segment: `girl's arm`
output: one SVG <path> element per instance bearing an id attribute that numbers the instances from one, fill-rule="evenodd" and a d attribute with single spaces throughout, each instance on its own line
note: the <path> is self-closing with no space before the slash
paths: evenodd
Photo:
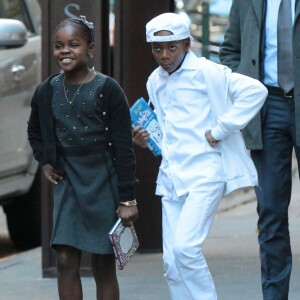
<path id="1" fill-rule="evenodd" d="M 41 164 L 42 164 L 43 158 L 43 145 L 40 124 L 39 110 L 37 102 L 38 102 L 38 98 L 37 94 L 39 93 L 39 88 L 41 87 L 38 87 L 35 92 L 32 99 L 31 104 L 31 111 L 29 119 L 27 128 L 28 138 L 30 145 L 33 151 L 33 154 L 36 160 Z"/>
<path id="2" fill-rule="evenodd" d="M 127 202 L 135 199 L 135 188 L 138 183 L 138 181 L 135 176 L 135 158 L 132 143 L 132 133 L 131 120 L 128 102 L 126 97 L 123 91 L 117 82 L 111 78 L 107 78 L 106 89 L 109 103 L 108 107 L 109 125 L 110 136 L 112 144 L 108 147 L 112 147 L 114 155 L 118 178 L 119 202 Z M 137 206 L 125 206 L 121 204 L 118 208 L 117 213 L 122 220 L 123 226 L 131 226 L 138 216 Z"/>

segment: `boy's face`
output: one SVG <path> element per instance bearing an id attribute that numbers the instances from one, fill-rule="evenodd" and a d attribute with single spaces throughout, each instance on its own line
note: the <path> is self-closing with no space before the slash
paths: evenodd
<path id="1" fill-rule="evenodd" d="M 178 69 L 182 62 L 186 54 L 190 47 L 190 39 L 185 40 L 166 42 L 154 42 L 151 44 L 152 48 L 152 53 L 155 59 L 160 66 L 166 71 L 171 74 Z M 172 35 L 172 32 L 168 31 L 160 31 L 154 34 L 157 36 L 165 36 Z"/>

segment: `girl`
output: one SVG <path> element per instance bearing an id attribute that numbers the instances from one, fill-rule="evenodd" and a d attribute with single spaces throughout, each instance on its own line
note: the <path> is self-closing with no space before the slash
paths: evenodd
<path id="1" fill-rule="evenodd" d="M 79 272 L 80 268 L 81 251 L 92 252 L 92 269 L 97 289 L 97 299 L 108 300 L 119 299 L 119 294 L 114 255 L 108 236 L 109 231 L 119 216 L 125 226 L 129 226 L 137 219 L 138 213 L 134 196 L 134 190 L 137 183 L 135 176 L 135 159 L 132 147 L 131 123 L 128 103 L 123 91 L 115 80 L 88 67 L 89 59 L 93 57 L 95 48 L 92 22 L 88 22 L 83 15 L 78 18 L 70 18 L 63 21 L 56 28 L 54 38 L 54 59 L 63 72 L 50 77 L 37 88 L 32 100 L 32 108 L 28 126 L 28 136 L 35 157 L 39 162 L 46 177 L 54 186 L 53 229 L 51 243 L 57 254 L 57 270 L 58 288 L 60 299 L 82 299 L 82 290 Z"/>

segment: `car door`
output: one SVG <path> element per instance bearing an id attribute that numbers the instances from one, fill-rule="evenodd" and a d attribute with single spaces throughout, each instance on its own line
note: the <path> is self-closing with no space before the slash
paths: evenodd
<path id="1" fill-rule="evenodd" d="M 30 21 L 29 13 L 25 8 L 23 0 L 1 0 L 0 5 L 0 18 L 16 19 L 22 21 L 26 26 L 28 30 L 28 41 L 23 47 L 19 48 L 0 49 L 0 179 L 25 172 L 32 158 L 32 153 L 27 140 L 27 123 L 30 112 L 30 102 L 34 91 L 41 78 L 41 38 L 37 28 Z"/>

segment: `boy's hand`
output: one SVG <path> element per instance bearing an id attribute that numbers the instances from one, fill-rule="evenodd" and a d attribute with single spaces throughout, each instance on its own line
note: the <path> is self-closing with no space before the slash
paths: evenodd
<path id="1" fill-rule="evenodd" d="M 120 205 L 117 210 L 117 215 L 118 213 L 119 218 L 121 218 L 122 223 L 125 227 L 129 227 L 133 225 L 133 221 L 134 223 L 138 218 L 138 211 L 137 206 L 129 206 L 131 207 Z"/>
<path id="2" fill-rule="evenodd" d="M 56 184 L 61 180 L 64 178 L 59 174 L 57 170 L 53 168 L 50 164 L 47 164 L 42 167 L 42 170 L 46 178 L 51 182 L 55 184 Z"/>
<path id="3" fill-rule="evenodd" d="M 211 130 L 210 130 L 206 132 L 205 135 L 207 140 L 211 147 L 216 147 L 219 142 L 218 140 L 214 139 L 214 138 L 211 133 Z"/>
<path id="4" fill-rule="evenodd" d="M 147 131 L 140 126 L 139 126 L 133 129 L 133 143 L 143 148 L 145 148 L 147 147 L 147 143 L 149 139 L 150 135 Z"/>

